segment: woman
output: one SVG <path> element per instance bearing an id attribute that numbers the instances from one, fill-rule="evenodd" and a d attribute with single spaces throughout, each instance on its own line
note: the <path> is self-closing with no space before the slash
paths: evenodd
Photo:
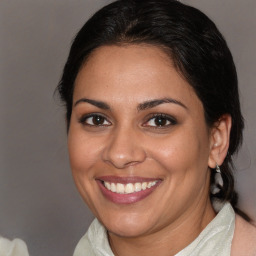
<path id="1" fill-rule="evenodd" d="M 240 109 L 236 72 L 232 57 L 224 39 L 211 20 L 198 10 L 174 0 L 121 0 L 108 5 L 96 13 L 83 27 L 74 40 L 58 89 L 67 111 L 68 144 L 72 173 L 79 192 L 94 214 L 96 219 L 77 246 L 74 255 L 164 255 L 256 255 L 256 228 L 233 211 L 242 214 L 236 207 L 237 197 L 234 188 L 234 180 L 231 169 L 232 163 L 232 156 L 237 150 L 242 140 L 243 120 Z"/>

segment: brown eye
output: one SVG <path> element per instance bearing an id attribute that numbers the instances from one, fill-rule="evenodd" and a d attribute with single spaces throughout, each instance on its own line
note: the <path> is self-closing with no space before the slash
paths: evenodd
<path id="1" fill-rule="evenodd" d="M 104 123 L 104 118 L 101 116 L 94 116 L 93 115 L 92 120 L 93 125 L 103 125 Z"/>
<path id="2" fill-rule="evenodd" d="M 173 125 L 177 123 L 175 119 L 167 115 L 161 114 L 157 114 L 150 118 L 144 125 L 144 126 L 153 127 L 158 128 L 156 127 L 162 128 L 167 127 L 171 125 Z"/>
<path id="3" fill-rule="evenodd" d="M 164 117 L 159 116 L 159 117 L 154 118 L 154 122 L 156 126 L 164 126 L 170 124 L 170 121 L 169 121 Z"/>
<path id="4" fill-rule="evenodd" d="M 108 126 L 112 124 L 103 116 L 95 114 L 92 115 L 83 117 L 82 117 L 80 121 L 82 124 L 92 126 Z"/>

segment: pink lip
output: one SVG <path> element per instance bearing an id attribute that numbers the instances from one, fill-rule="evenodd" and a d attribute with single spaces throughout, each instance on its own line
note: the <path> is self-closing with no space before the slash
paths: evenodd
<path id="1" fill-rule="evenodd" d="M 137 177 L 127 177 L 109 176 L 106 176 L 102 177 L 98 177 L 96 180 L 103 195 L 109 200 L 114 203 L 119 204 L 128 204 L 135 203 L 142 200 L 147 197 L 160 185 L 161 181 L 160 179 L 147 178 Z M 145 190 L 141 190 L 141 191 L 128 194 L 121 194 L 115 193 L 109 190 L 103 185 L 103 181 L 126 184 L 131 183 L 141 182 L 145 182 L 156 181 L 154 180 L 158 180 L 157 184 L 154 186 Z"/>

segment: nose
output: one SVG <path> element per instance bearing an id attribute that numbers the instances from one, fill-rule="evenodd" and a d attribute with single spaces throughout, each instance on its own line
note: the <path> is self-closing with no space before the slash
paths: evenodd
<path id="1" fill-rule="evenodd" d="M 130 129 L 124 128 L 116 130 L 109 136 L 108 142 L 104 150 L 103 155 L 103 160 L 111 164 L 116 168 L 121 169 L 134 165 L 141 163 L 146 159 L 146 153 L 143 146 L 141 139 L 141 135 Z"/>

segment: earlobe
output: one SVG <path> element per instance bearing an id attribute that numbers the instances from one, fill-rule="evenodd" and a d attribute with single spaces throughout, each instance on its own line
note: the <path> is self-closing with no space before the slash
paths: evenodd
<path id="1" fill-rule="evenodd" d="M 210 152 L 208 162 L 208 166 L 211 168 L 215 168 L 216 164 L 221 165 L 223 162 L 227 154 L 229 146 L 229 142 L 230 134 L 232 123 L 232 119 L 230 115 L 229 114 L 225 114 L 220 117 L 217 122 L 215 122 L 211 130 L 210 147 Z"/>

